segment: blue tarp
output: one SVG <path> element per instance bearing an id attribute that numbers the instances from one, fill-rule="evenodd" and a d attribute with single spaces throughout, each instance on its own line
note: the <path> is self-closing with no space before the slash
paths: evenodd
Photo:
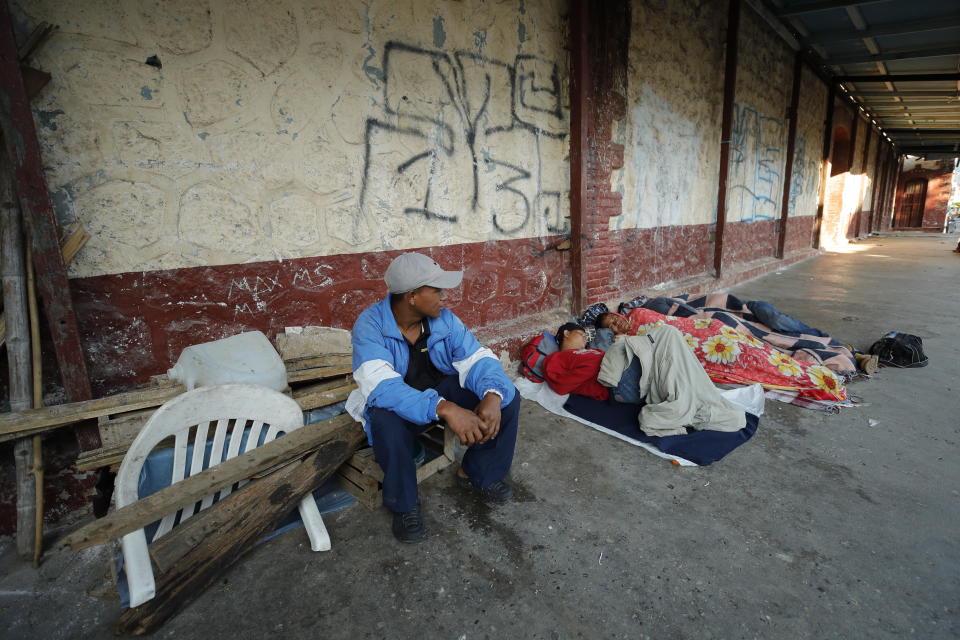
<path id="1" fill-rule="evenodd" d="M 563 408 L 581 418 L 615 431 L 623 435 L 654 446 L 663 453 L 680 457 L 700 465 L 706 465 L 719 460 L 751 438 L 758 428 L 760 418 L 746 411 L 746 425 L 743 429 L 733 432 L 725 432 L 710 430 L 692 431 L 685 435 L 654 437 L 644 434 L 639 427 L 638 416 L 643 405 L 622 403 L 611 400 L 605 402 L 577 394 L 571 394 Z"/>

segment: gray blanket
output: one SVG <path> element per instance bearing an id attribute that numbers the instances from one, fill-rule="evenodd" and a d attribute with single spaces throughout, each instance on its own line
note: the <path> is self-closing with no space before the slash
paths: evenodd
<path id="1" fill-rule="evenodd" d="M 620 338 L 610 347 L 603 359 L 598 379 L 602 385 L 616 387 L 624 371 L 635 357 L 640 359 L 642 369 L 640 392 L 647 400 L 639 415 L 640 429 L 649 436 L 681 435 L 686 433 L 685 427 L 723 431 L 738 431 L 746 425 L 745 413 L 722 397 L 685 341 L 681 332 L 673 326 L 663 325 L 638 336 Z"/>

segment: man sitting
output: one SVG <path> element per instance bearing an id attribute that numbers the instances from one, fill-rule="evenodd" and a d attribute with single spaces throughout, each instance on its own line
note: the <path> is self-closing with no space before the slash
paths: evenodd
<path id="1" fill-rule="evenodd" d="M 418 253 L 404 253 L 391 262 L 384 277 L 390 296 L 366 309 L 355 322 L 352 333 L 354 375 L 364 407 L 365 425 L 377 462 L 383 470 L 383 505 L 393 512 L 393 533 L 402 542 L 418 542 L 426 538 L 417 487 L 414 451 L 416 436 L 431 423 L 442 420 L 468 448 L 456 476 L 458 485 L 496 503 L 507 502 L 513 490 L 504 480 L 511 466 L 517 434 L 520 397 L 494 353 L 480 344 L 455 314 L 444 308 L 443 290 L 460 286 L 463 271 L 444 271 L 433 259 Z"/>

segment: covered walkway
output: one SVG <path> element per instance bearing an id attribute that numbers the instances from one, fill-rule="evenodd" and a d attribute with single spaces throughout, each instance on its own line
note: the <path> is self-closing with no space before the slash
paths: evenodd
<path id="1" fill-rule="evenodd" d="M 712 467 L 682 468 L 525 403 L 514 472 L 519 501 L 495 510 L 468 501 L 453 488 L 450 472 L 428 479 L 423 495 L 431 539 L 415 549 L 397 546 L 386 533 L 387 513 L 355 506 L 329 519 L 334 551 L 312 555 L 298 530 L 258 548 L 160 633 L 166 637 L 238 638 L 242 637 L 329 638 L 748 638 L 954 638 L 960 635 L 960 338 L 960 256 L 951 252 L 958 238 L 941 236 L 874 237 L 738 286 L 732 291 L 742 298 L 770 300 L 785 311 L 862 348 L 893 328 L 922 336 L 931 364 L 919 370 L 886 370 L 849 388 L 864 404 L 834 416 L 770 402 L 755 439 Z M 8 540 L 0 551 L 0 616 L 10 638 L 110 638 L 116 603 L 86 595 L 103 584 L 107 557 L 101 552 L 52 552 L 39 572 L 15 560 Z"/>

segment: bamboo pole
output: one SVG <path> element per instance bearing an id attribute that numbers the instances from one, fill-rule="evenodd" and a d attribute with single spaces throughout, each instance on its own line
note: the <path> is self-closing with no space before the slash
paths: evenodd
<path id="1" fill-rule="evenodd" d="M 26 252 L 27 294 L 30 328 L 30 339 L 32 362 L 32 396 L 34 409 L 42 407 L 42 369 L 39 327 L 39 319 L 34 272 L 32 261 L 32 250 L 28 242 Z M 37 434 L 33 436 L 33 473 L 35 481 L 35 516 L 33 566 L 38 568 L 43 551 L 44 477 L 42 442 L 42 435 Z"/>
<path id="2" fill-rule="evenodd" d="M 15 201 L 12 166 L 6 153 L 0 152 L 0 224 L 2 228 L 2 271 L 3 293 L 7 330 L 6 346 L 9 372 L 10 400 L 11 411 L 23 411 L 31 406 L 30 383 L 31 379 L 28 331 L 25 260 L 24 246 L 19 209 Z M 30 472 L 34 456 L 32 438 L 23 437 L 15 442 L 14 449 L 17 483 L 17 552 L 23 559 L 31 559 L 33 554 L 36 504 L 35 478 Z"/>
<path id="3" fill-rule="evenodd" d="M 68 228 L 67 237 L 62 246 L 62 253 L 65 265 L 69 263 L 80 249 L 84 246 L 89 239 L 89 235 L 79 223 L 75 223 Z M 0 311 L 0 346 L 4 345 L 5 337 L 5 319 L 3 313 Z M 32 260 L 28 261 L 32 269 Z"/>

